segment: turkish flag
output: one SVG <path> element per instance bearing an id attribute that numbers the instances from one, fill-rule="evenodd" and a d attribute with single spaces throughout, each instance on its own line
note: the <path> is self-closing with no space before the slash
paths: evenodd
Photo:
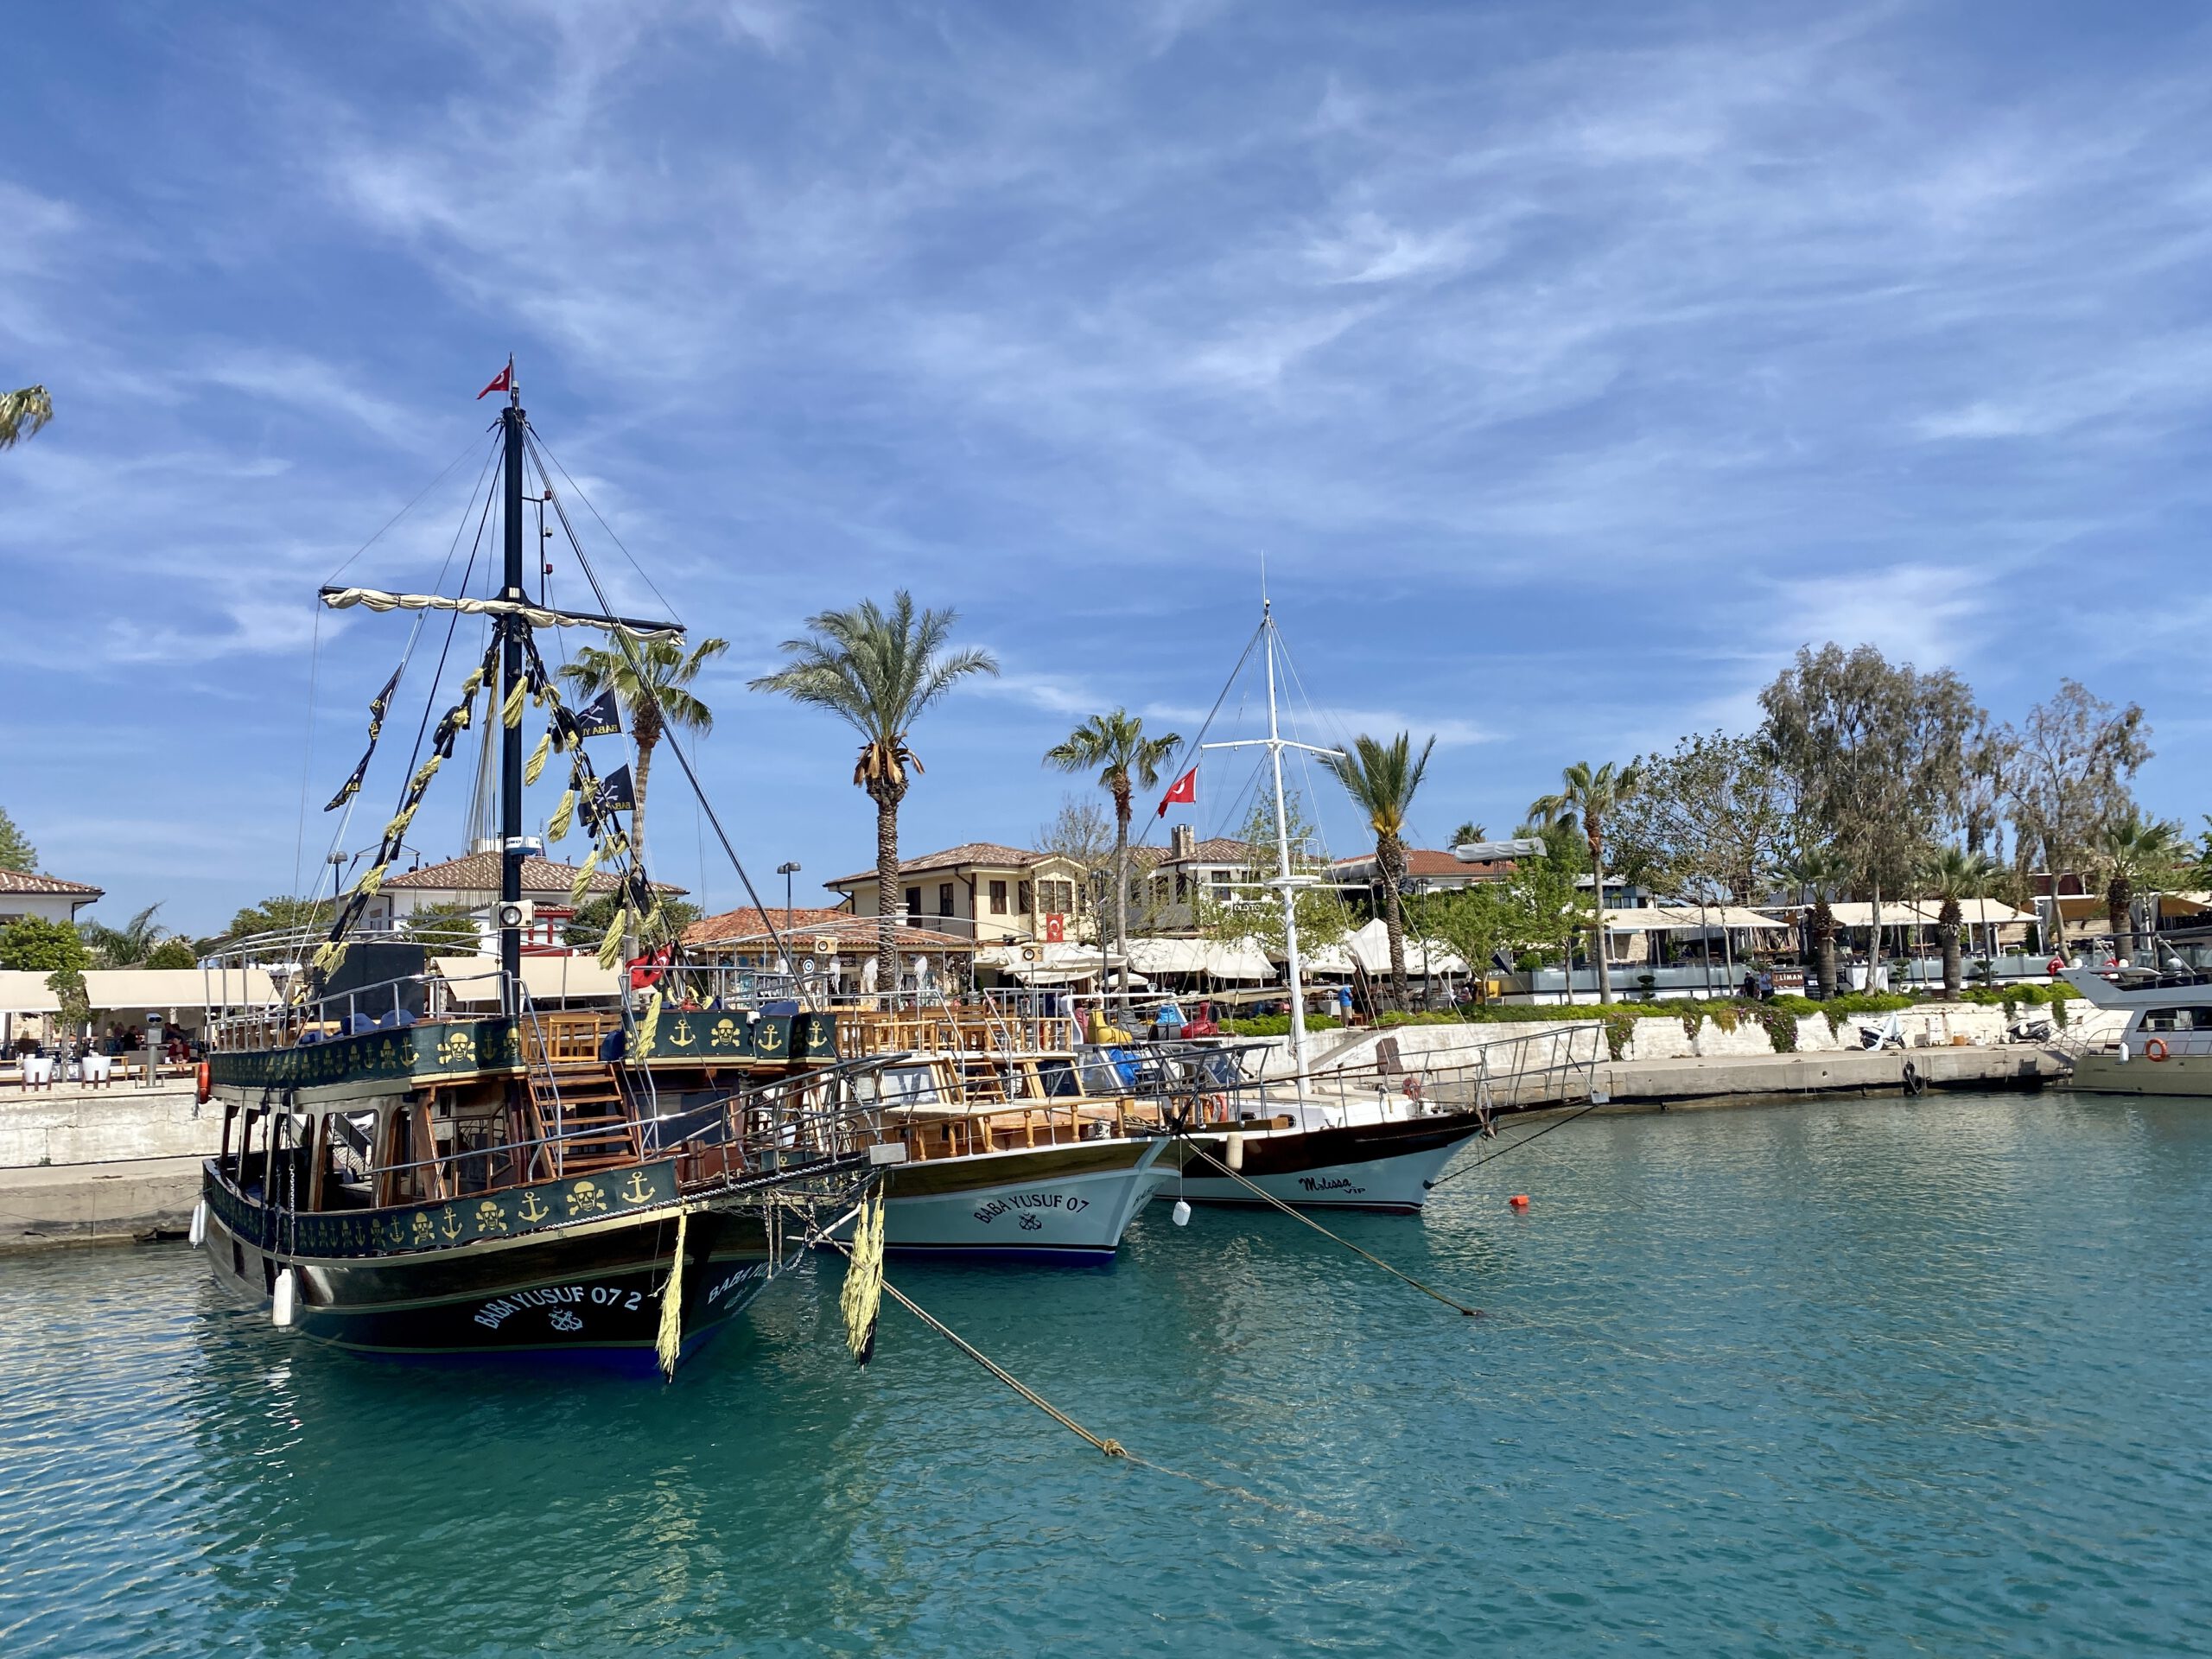
<path id="1" fill-rule="evenodd" d="M 510 391 L 512 386 L 512 365 L 511 364 L 502 369 L 497 377 L 477 395 L 477 401 L 495 391 Z"/>
<path id="2" fill-rule="evenodd" d="M 1197 798 L 1197 769 L 1195 766 L 1172 783 L 1158 806 L 1155 816 L 1164 817 L 1170 804 L 1195 804 Z"/>
<path id="3" fill-rule="evenodd" d="M 1046 916 L 1045 938 L 1046 943 L 1058 944 L 1065 942 L 1065 923 L 1062 914 L 1054 913 Z"/>

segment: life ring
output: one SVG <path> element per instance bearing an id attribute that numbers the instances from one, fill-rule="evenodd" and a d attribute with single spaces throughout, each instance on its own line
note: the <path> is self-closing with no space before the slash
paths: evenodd
<path id="1" fill-rule="evenodd" d="M 1229 1104 L 1227 1095 L 1221 1093 L 1204 1095 L 1200 1103 L 1200 1121 L 1224 1121 L 1227 1116 Z"/>
<path id="2" fill-rule="evenodd" d="M 1401 1091 L 1409 1102 L 1419 1103 L 1423 1097 L 1423 1087 L 1421 1077 L 1408 1073 L 1401 1084 Z"/>
<path id="3" fill-rule="evenodd" d="M 212 1099 L 212 1066 L 209 1061 L 203 1059 L 198 1065 L 196 1075 L 196 1099 L 200 1103 L 206 1103 Z"/>
<path id="4" fill-rule="evenodd" d="M 2154 1062 L 2162 1062 L 2168 1058 L 2170 1052 L 2167 1045 L 2160 1038 L 2153 1037 L 2145 1041 L 2144 1053 L 2146 1058 Z"/>
<path id="5" fill-rule="evenodd" d="M 2055 956 L 2046 963 L 2046 972 L 2055 979 L 2063 972 L 2066 963 L 2059 957 Z"/>

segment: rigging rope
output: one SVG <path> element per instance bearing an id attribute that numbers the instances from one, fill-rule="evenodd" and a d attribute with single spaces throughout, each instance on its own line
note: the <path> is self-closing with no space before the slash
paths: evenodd
<path id="1" fill-rule="evenodd" d="M 1365 1249 L 1333 1233 L 1297 1209 L 1249 1180 L 1199 1146 L 1186 1129 L 1178 1128 L 1173 1132 L 1187 1144 L 1189 1150 L 1211 1165 L 1223 1174 L 1246 1187 L 1267 1203 L 1433 1299 L 1470 1318 L 1480 1317 L 1480 1311 L 1464 1305 L 1419 1281 Z"/>
<path id="2" fill-rule="evenodd" d="M 798 959 L 789 948 L 732 842 L 668 719 L 662 715 L 662 741 L 677 761 L 751 901 L 762 918 L 776 952 L 787 962 Z M 524 435 L 544 491 L 550 499 L 580 567 L 602 609 L 611 611 L 610 601 L 577 537 L 559 493 L 553 491 L 545 467 L 546 454 L 534 429 L 525 424 Z M 613 635 L 639 680 L 641 689 L 658 715 L 660 702 L 646 674 L 636 642 L 620 631 Z M 813 987 L 802 976 L 797 988 L 810 1009 L 820 1007 Z M 579 488 L 576 493 L 620 548 L 620 542 Z M 554 463 L 571 488 L 576 487 L 556 460 Z M 663 596 L 662 602 L 674 618 L 677 614 Z"/>
<path id="3" fill-rule="evenodd" d="M 1426 1183 L 1427 1189 L 1433 1191 L 1487 1163 L 1516 1150 L 1607 1103 L 1594 1098 L 1573 1112 L 1556 1119 L 1538 1130 L 1491 1152 L 1456 1170 Z"/>

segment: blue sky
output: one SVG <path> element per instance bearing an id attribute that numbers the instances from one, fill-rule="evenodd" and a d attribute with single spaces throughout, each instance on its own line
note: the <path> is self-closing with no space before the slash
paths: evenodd
<path id="1" fill-rule="evenodd" d="M 905 845 L 1030 838 L 1067 786 L 1036 758 L 1081 715 L 1122 702 L 1191 731 L 1255 620 L 1262 562 L 1322 734 L 1407 726 L 1442 737 L 1415 827 L 1431 842 L 1470 815 L 1503 831 L 1568 760 L 1622 758 L 1702 727 L 1748 725 L 1756 692 L 1800 643 L 1834 639 L 1961 671 L 1997 716 L 2016 720 L 2066 673 L 2151 711 L 2150 804 L 2191 818 L 2202 808 L 2207 401 L 2212 401 L 2212 88 L 2201 8 L 2048 4 L 1119 5 L 552 4 L 338 7 L 134 3 L 25 10 L 0 68 L 10 130 L 0 173 L 0 381 L 52 387 L 55 424 L 0 461 L 0 557 L 10 603 L 0 668 L 0 796 L 54 870 L 202 930 L 315 863 L 330 828 L 314 810 L 343 775 L 405 629 L 391 618 L 315 619 L 313 588 L 480 434 L 492 405 L 469 400 L 512 349 L 537 424 L 692 627 L 734 643 L 703 691 L 721 717 L 701 758 L 716 801 L 757 874 L 796 857 L 811 879 L 867 864 L 873 828 L 842 728 L 743 690 L 808 612 L 908 585 L 1007 670 L 925 719 Z M 449 479 L 353 569 L 397 586 L 436 569 L 467 487 Z M 734 900 L 665 767 L 653 828 L 661 874 Z M 465 804 L 453 789 L 416 822 L 426 851 L 458 851 Z M 1338 851 L 1360 837 L 1332 803 L 1323 817 Z"/>

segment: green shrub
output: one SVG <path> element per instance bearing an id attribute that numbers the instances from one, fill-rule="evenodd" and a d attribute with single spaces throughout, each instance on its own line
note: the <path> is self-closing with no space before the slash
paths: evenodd
<path id="1" fill-rule="evenodd" d="M 1223 1021 L 1223 1030 L 1228 1034 L 1247 1037 L 1287 1036 L 1291 1029 L 1287 1014 Z M 1308 1016 L 1304 1025 L 1308 1032 L 1338 1029 L 1341 1023 L 1336 1019 L 1325 1016 Z"/>
<path id="2" fill-rule="evenodd" d="M 1739 1009 L 1738 1004 L 1727 1002 L 1708 1004 L 1710 1016 L 1718 1028 L 1724 1033 L 1732 1034 L 1738 1029 Z"/>

